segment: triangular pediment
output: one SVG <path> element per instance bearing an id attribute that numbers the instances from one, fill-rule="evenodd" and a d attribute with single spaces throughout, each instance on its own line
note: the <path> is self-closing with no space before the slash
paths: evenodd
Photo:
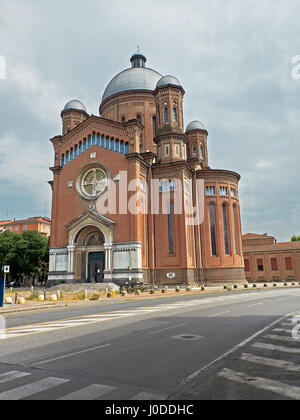
<path id="1" fill-rule="evenodd" d="M 111 219 L 106 216 L 102 215 L 96 211 L 95 210 L 91 210 L 89 209 L 84 212 L 79 216 L 71 221 L 66 225 L 66 228 L 70 231 L 76 227 L 84 223 L 87 223 L 95 221 L 107 227 L 108 228 L 112 228 L 116 223 L 115 221 Z"/>

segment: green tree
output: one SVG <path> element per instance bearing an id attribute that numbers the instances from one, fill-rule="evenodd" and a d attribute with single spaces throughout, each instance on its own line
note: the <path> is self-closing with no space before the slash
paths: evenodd
<path id="1" fill-rule="evenodd" d="M 293 235 L 291 239 L 292 242 L 300 241 L 300 236 L 294 235 Z"/>
<path id="2" fill-rule="evenodd" d="M 0 261 L 1 265 L 10 265 L 11 269 L 11 280 L 15 281 L 18 285 L 24 285 L 27 280 L 38 277 L 42 280 L 47 265 L 48 257 L 48 239 L 39 233 L 34 231 L 26 231 L 21 234 L 6 232 L 0 235 Z"/>

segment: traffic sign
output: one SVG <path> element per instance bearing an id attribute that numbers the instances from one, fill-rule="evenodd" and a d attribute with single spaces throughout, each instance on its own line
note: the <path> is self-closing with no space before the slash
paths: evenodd
<path id="1" fill-rule="evenodd" d="M 3 272 L 7 274 L 10 273 L 10 266 L 4 266 L 3 268 Z"/>

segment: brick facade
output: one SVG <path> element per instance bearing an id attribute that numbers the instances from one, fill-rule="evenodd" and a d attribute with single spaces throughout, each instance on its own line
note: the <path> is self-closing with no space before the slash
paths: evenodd
<path id="1" fill-rule="evenodd" d="M 83 104 L 75 100 L 74 108 L 66 106 L 62 113 L 62 135 L 52 138 L 54 152 L 53 179 L 50 183 L 53 192 L 52 207 L 52 226 L 49 283 L 67 282 L 112 281 L 119 284 L 129 281 L 162 284 L 194 284 L 205 280 L 212 283 L 245 282 L 238 189 L 240 176 L 234 172 L 209 169 L 207 143 L 208 133 L 201 123 L 184 128 L 183 100 L 185 92 L 177 79 L 171 76 L 164 77 L 145 67 L 146 57 L 137 54 L 132 57 L 133 67 L 121 73 L 113 79 L 107 89 L 100 106 L 100 117 L 88 115 Z M 105 189 L 98 194 L 96 189 L 101 187 L 101 174 L 105 174 L 107 179 L 116 181 L 116 212 L 111 209 L 105 214 L 99 210 L 99 200 L 107 193 Z M 189 210 L 196 206 L 196 190 L 200 180 L 204 186 L 204 221 L 195 225 L 188 224 Z M 135 213 L 126 211 L 126 204 L 119 194 L 127 190 L 126 199 L 129 203 L 134 199 L 148 211 Z M 158 197 L 159 213 L 153 212 L 154 194 L 150 187 L 155 180 L 160 187 Z M 171 212 L 176 203 L 176 193 L 182 188 L 182 210 L 179 214 Z M 169 213 L 163 214 L 162 210 L 166 191 L 170 194 Z M 135 180 L 140 182 L 139 188 L 128 190 L 128 183 Z M 215 206 L 215 221 L 211 220 L 208 206 Z"/>
<path id="2" fill-rule="evenodd" d="M 243 244 L 245 264 L 245 271 L 246 279 L 250 282 L 264 282 L 287 281 L 300 281 L 300 242 L 293 242 L 277 243 L 275 238 L 267 235 L 247 234 L 243 236 Z"/>

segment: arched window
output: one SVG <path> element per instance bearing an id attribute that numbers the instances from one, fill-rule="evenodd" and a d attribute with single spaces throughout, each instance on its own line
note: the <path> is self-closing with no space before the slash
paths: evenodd
<path id="1" fill-rule="evenodd" d="M 211 238 L 211 246 L 212 254 L 213 256 L 217 256 L 217 250 L 216 231 L 216 226 L 215 209 L 215 205 L 213 204 L 212 203 L 209 207 L 210 224 Z"/>
<path id="2" fill-rule="evenodd" d="M 200 156 L 201 160 L 204 160 L 204 149 L 202 145 L 200 148 Z"/>
<path id="3" fill-rule="evenodd" d="M 73 159 L 74 155 L 73 148 L 71 148 L 70 155 L 70 163 Z"/>
<path id="4" fill-rule="evenodd" d="M 126 123 L 126 119 L 123 115 L 122 120 L 122 124 L 125 124 Z"/>
<path id="5" fill-rule="evenodd" d="M 120 146 L 118 138 L 115 142 L 115 151 L 118 152 L 120 151 Z"/>
<path id="6" fill-rule="evenodd" d="M 79 145 L 79 150 L 78 154 L 81 155 L 82 153 L 82 143 L 80 140 Z"/>
<path id="7" fill-rule="evenodd" d="M 142 121 L 141 116 L 139 115 L 137 115 L 137 118 L 136 118 L 139 124 L 140 123 L 141 125 Z"/>
<path id="8" fill-rule="evenodd" d="M 165 124 L 169 123 L 169 112 L 167 107 L 165 107 L 164 110 L 164 120 Z"/>
<path id="9" fill-rule="evenodd" d="M 226 255 L 230 255 L 229 235 L 228 224 L 228 219 L 227 206 L 228 205 L 224 204 L 222 206 L 223 217 L 224 235 L 225 249 L 225 253 Z"/>
<path id="10" fill-rule="evenodd" d="M 127 141 L 125 144 L 125 153 L 126 155 L 129 154 L 130 148 L 129 149 L 129 144 Z"/>
<path id="11" fill-rule="evenodd" d="M 125 153 L 124 142 L 125 141 L 121 141 L 120 144 L 120 153 L 123 154 Z"/>
<path id="12" fill-rule="evenodd" d="M 83 150 L 85 153 L 86 149 L 86 139 L 84 139 L 83 144 Z"/>
<path id="13" fill-rule="evenodd" d="M 64 154 L 62 154 L 61 161 L 61 166 L 64 167 L 65 163 L 65 158 Z"/>
<path id="14" fill-rule="evenodd" d="M 69 160 L 69 151 L 67 151 L 66 154 L 66 164 L 68 164 Z"/>
<path id="15" fill-rule="evenodd" d="M 101 147 L 104 148 L 105 146 L 105 137 L 103 134 L 101 137 Z"/>
<path id="16" fill-rule="evenodd" d="M 238 231 L 237 226 L 238 228 L 237 212 L 237 208 L 235 203 L 233 206 L 233 210 L 234 228 L 235 240 L 236 254 L 239 255 L 238 237 Z"/>
<path id="17" fill-rule="evenodd" d="M 105 145 L 106 149 L 108 149 L 110 148 L 110 139 L 108 135 L 106 138 L 106 147 Z"/>
<path id="18" fill-rule="evenodd" d="M 158 126 L 160 127 L 161 125 L 161 120 L 160 111 L 160 107 L 158 104 L 157 109 Z"/>
<path id="19" fill-rule="evenodd" d="M 168 222 L 168 240 L 169 254 L 174 254 L 175 250 L 174 245 L 174 206 L 173 202 L 171 202 L 169 203 Z"/>
<path id="20" fill-rule="evenodd" d="M 153 137 L 157 136 L 156 135 L 156 118 L 154 115 L 152 118 L 153 133 Z"/>
<path id="21" fill-rule="evenodd" d="M 97 133 L 93 132 L 92 137 L 92 145 L 95 145 L 96 143 L 96 134 Z"/>
<path id="22" fill-rule="evenodd" d="M 195 146 L 193 146 L 193 157 L 197 157 L 197 147 Z"/>
<path id="23" fill-rule="evenodd" d="M 173 121 L 174 123 L 178 123 L 178 112 L 176 107 L 174 107 L 173 110 Z"/>
<path id="24" fill-rule="evenodd" d="M 88 143 L 87 148 L 89 149 L 91 146 L 91 137 L 89 134 L 88 139 Z"/>
<path id="25" fill-rule="evenodd" d="M 111 138 L 110 145 L 110 150 L 114 150 L 115 144 L 114 138 Z"/>
<path id="26" fill-rule="evenodd" d="M 79 146 L 75 145 L 74 152 L 74 157 L 76 158 L 78 155 L 78 147 Z"/>
<path id="27" fill-rule="evenodd" d="M 97 137 L 97 141 L 96 142 L 97 146 L 100 146 L 100 140 L 101 142 L 100 138 L 100 134 L 98 132 Z"/>

